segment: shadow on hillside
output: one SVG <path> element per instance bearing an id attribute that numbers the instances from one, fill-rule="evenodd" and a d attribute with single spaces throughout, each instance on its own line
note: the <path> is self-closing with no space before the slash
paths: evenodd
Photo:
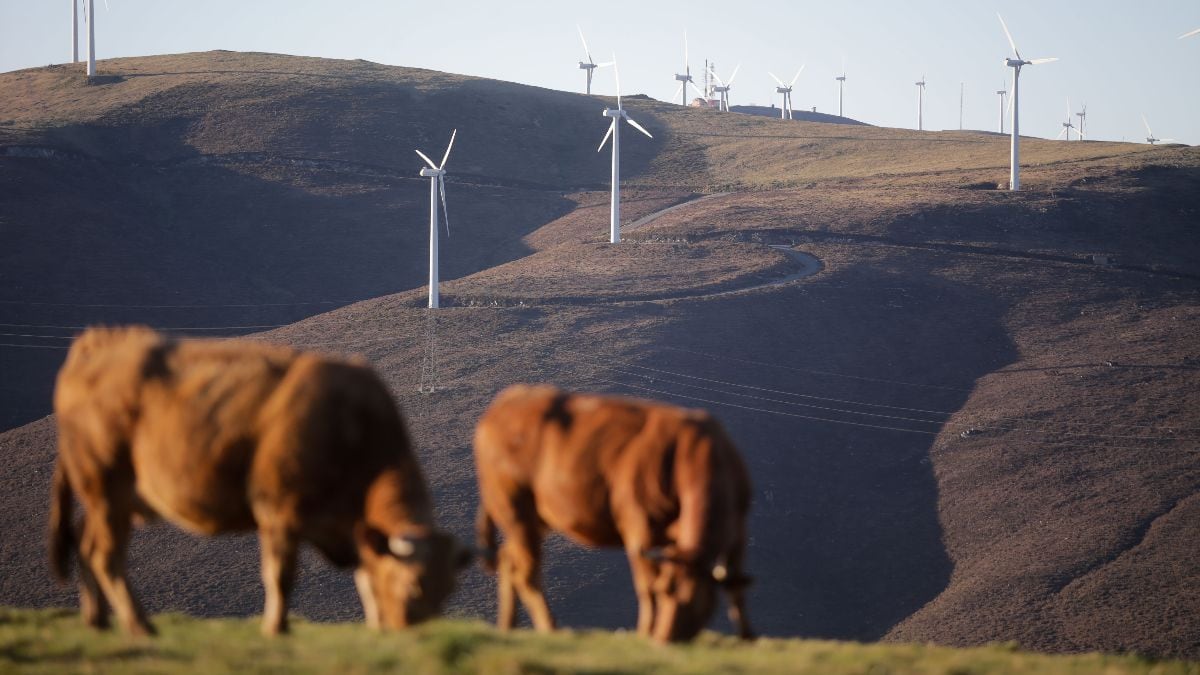
<path id="1" fill-rule="evenodd" d="M 947 585 L 953 566 L 942 545 L 937 485 L 928 456 L 945 416 L 916 410 L 953 412 L 963 405 L 976 379 L 1016 359 L 1016 352 L 998 319 L 1005 310 L 999 301 L 978 291 L 957 287 L 922 270 L 889 271 L 859 268 L 814 278 L 814 282 L 750 298 L 675 304 L 653 350 L 636 361 L 659 372 L 630 370 L 605 376 L 623 383 L 615 392 L 671 400 L 684 405 L 709 408 L 723 420 L 748 461 L 754 483 L 749 571 L 755 576 L 750 609 L 757 628 L 767 634 L 873 641 L 938 595 Z M 605 564 L 574 555 L 568 564 L 550 565 L 548 579 L 572 579 L 555 603 L 569 625 L 629 626 L 635 610 L 623 561 L 611 557 Z"/>
<path id="2" fill-rule="evenodd" d="M 290 323 L 353 302 L 425 285 L 428 249 L 428 187 L 422 182 L 383 176 L 344 175 L 316 168 L 248 164 L 243 166 L 181 165 L 168 168 L 72 163 L 46 159 L 12 158 L 0 170 L 0 221 L 22 226 L 0 229 L 0 318 L 5 336 L 0 339 L 0 364 L 7 376 L 0 394 L 0 431 L 48 414 L 53 376 L 69 339 L 81 325 L 137 323 L 192 328 L 195 335 L 226 336 L 257 331 L 255 327 Z M 441 275 L 444 280 L 464 276 L 529 254 L 520 238 L 570 210 L 572 203 L 557 193 L 459 184 L 450 192 L 451 237 L 442 230 Z M 115 131 L 108 142 L 118 143 L 124 132 Z"/>

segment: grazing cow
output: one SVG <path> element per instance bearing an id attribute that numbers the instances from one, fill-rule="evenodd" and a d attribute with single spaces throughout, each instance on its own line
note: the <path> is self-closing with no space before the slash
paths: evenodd
<path id="1" fill-rule="evenodd" d="M 354 577 L 369 625 L 398 629 L 436 614 L 453 587 L 455 568 L 470 559 L 451 537 L 434 528 L 431 502 L 399 412 L 384 385 L 366 365 L 249 341 L 172 341 L 145 327 L 87 330 L 74 341 L 57 379 L 54 402 L 58 425 L 59 454 L 53 479 L 49 542 L 53 572 L 61 579 L 68 577 L 72 550 L 79 556 L 81 612 L 89 626 L 106 627 L 111 606 L 123 628 L 134 635 L 154 632 L 126 580 L 125 553 L 133 522 L 161 516 L 199 535 L 257 529 L 266 597 L 262 631 L 269 635 L 287 631 L 287 602 L 294 578 L 298 544 L 307 540 L 337 566 L 356 566 Z M 72 490 L 86 510 L 81 537 L 76 540 L 72 525 Z"/>
<path id="2" fill-rule="evenodd" d="M 729 614 L 742 638 L 751 639 L 743 592 L 750 579 L 742 574 L 750 488 L 747 472 L 737 451 L 718 422 L 705 412 L 634 399 L 565 393 L 550 386 L 514 385 L 499 394 L 478 423 L 473 446 L 482 499 L 477 522 L 478 546 L 490 571 L 498 571 L 498 626 L 512 628 L 515 589 L 539 631 L 551 631 L 555 624 L 541 589 L 539 575 L 541 539 L 548 528 L 592 547 L 623 547 L 629 557 L 638 603 L 638 632 L 661 642 L 690 640 L 706 625 L 713 611 L 717 584 L 724 586 L 730 601 Z M 497 525 L 505 537 L 497 560 Z"/>

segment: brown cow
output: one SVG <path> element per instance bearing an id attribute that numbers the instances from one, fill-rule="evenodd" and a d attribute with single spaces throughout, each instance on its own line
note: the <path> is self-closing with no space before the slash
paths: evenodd
<path id="1" fill-rule="evenodd" d="M 106 627 L 110 605 L 124 629 L 136 635 L 154 632 L 126 580 L 125 553 L 133 521 L 161 516 L 193 532 L 206 535 L 258 529 L 266 598 L 262 631 L 272 635 L 287 630 L 287 604 L 295 573 L 297 547 L 303 540 L 312 544 L 337 566 L 356 566 L 355 578 L 369 625 L 396 629 L 434 615 L 453 587 L 455 568 L 467 562 L 451 536 L 434 529 L 431 503 L 401 417 L 387 389 L 366 365 L 249 341 L 172 341 L 145 327 L 87 330 L 74 342 L 58 376 L 54 400 L 58 426 L 59 457 L 55 468 L 50 521 L 50 549 L 53 570 L 61 580 L 68 576 L 72 549 L 80 559 L 80 608 L 88 625 Z M 72 530 L 72 488 L 87 511 L 81 536 L 77 541 Z"/>
<path id="2" fill-rule="evenodd" d="M 563 533 L 583 544 L 596 547 L 623 547 L 629 557 L 638 601 L 638 632 L 662 642 L 690 640 L 706 625 L 714 608 L 717 583 L 725 586 L 730 602 L 729 614 L 742 638 L 752 638 L 744 603 L 744 589 L 750 580 L 742 574 L 750 487 L 745 466 L 720 424 L 706 413 L 648 401 L 565 393 L 549 386 L 514 385 L 499 394 L 479 422 L 475 433 L 475 458 L 482 499 L 477 524 L 478 545 L 490 570 L 498 570 L 498 625 L 505 630 L 514 624 L 514 588 L 539 631 L 551 631 L 555 624 L 541 589 L 539 575 L 541 539 L 548 528 Z M 505 534 L 497 562 L 496 526 Z"/>

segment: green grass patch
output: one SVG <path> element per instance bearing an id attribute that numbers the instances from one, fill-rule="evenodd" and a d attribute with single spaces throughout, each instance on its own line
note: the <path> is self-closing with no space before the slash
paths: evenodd
<path id="1" fill-rule="evenodd" d="M 563 631 L 547 637 L 524 631 L 503 634 L 480 622 L 436 621 L 403 633 L 375 634 L 360 624 L 317 624 L 295 619 L 291 636 L 273 639 L 261 637 L 257 619 L 196 619 L 175 614 L 159 615 L 155 620 L 160 636 L 137 640 L 115 632 L 98 632 L 85 628 L 74 611 L 0 609 L 0 672 L 59 673 L 82 672 L 123 673 L 335 673 L 339 675 L 382 672 L 425 673 L 586 673 L 590 675 L 648 673 L 745 673 L 898 674 L 903 673 L 959 675 L 992 673 L 1101 674 L 1152 673 L 1156 675 L 1200 674 L 1200 664 L 1146 660 L 1135 656 L 1033 654 L 1008 644 L 962 649 L 913 644 L 870 644 L 792 639 L 764 639 L 744 644 L 731 637 L 708 633 L 690 645 L 661 647 L 625 632 Z"/>

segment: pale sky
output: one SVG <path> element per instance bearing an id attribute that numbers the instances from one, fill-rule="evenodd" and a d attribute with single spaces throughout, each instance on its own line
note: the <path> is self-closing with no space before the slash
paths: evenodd
<path id="1" fill-rule="evenodd" d="M 1053 138 L 1060 131 L 1069 96 L 1073 114 L 1086 102 L 1089 139 L 1144 141 L 1143 113 L 1158 137 L 1200 144 L 1200 35 L 1179 41 L 1178 36 L 1200 27 L 1200 0 L 1096 0 L 1077 2 L 947 0 L 808 2 L 773 0 L 662 2 L 611 0 L 600 2 L 446 0 L 441 2 L 337 0 L 107 0 L 97 0 L 97 58 L 227 49 L 366 60 L 507 80 L 556 89 L 582 91 L 584 76 L 576 64 L 583 56 L 575 24 L 582 26 L 596 61 L 610 60 L 614 51 L 621 65 L 623 94 L 643 93 L 665 101 L 677 87 L 672 75 L 683 67 L 683 29 L 689 34 L 691 69 L 698 82 L 705 58 L 715 61 L 722 78 L 742 64 L 731 92 L 732 104 L 777 102 L 768 70 L 789 81 L 801 64 L 808 65 L 796 84 L 794 107 L 837 113 L 836 74 L 846 60 L 846 114 L 871 124 L 916 128 L 917 79 L 926 78 L 925 128 L 958 129 L 960 83 L 965 85 L 964 127 L 997 130 L 1000 87 L 1010 88 L 1010 71 L 1001 64 L 1010 51 L 995 13 L 1000 8 L 1024 58 L 1059 57 L 1061 61 L 1022 69 L 1021 122 L 1024 134 Z M 70 60 L 70 0 L 0 0 L 0 72 Z M 611 71 L 597 71 L 596 92 L 613 93 Z"/>

